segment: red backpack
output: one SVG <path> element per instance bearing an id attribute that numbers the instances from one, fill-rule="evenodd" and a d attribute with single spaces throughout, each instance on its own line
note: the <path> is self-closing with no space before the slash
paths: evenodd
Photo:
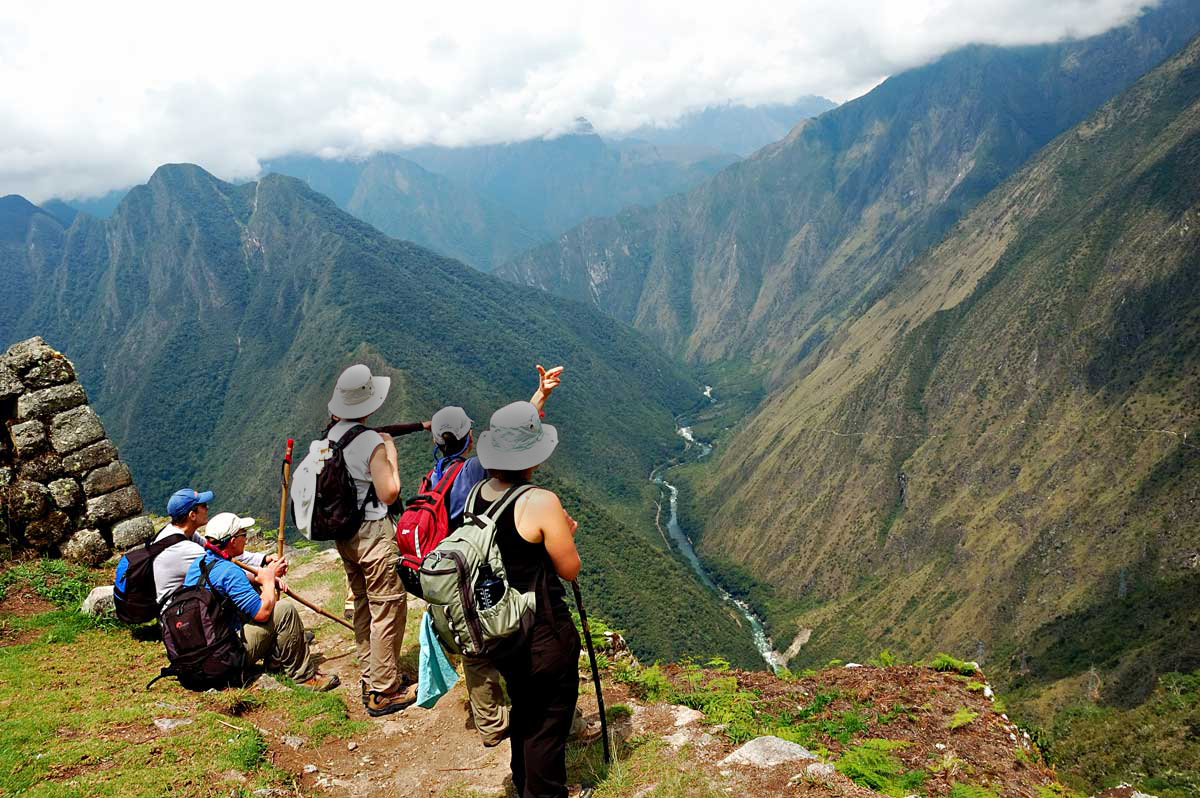
<path id="1" fill-rule="evenodd" d="M 397 569 L 404 577 L 406 569 L 413 577 L 420 568 L 425 556 L 449 535 L 449 518 L 446 506 L 446 496 L 464 466 L 465 461 L 459 461 L 442 477 L 437 486 L 431 489 L 432 470 L 423 480 L 417 496 L 409 500 L 397 523 L 396 538 L 400 556 Z"/>

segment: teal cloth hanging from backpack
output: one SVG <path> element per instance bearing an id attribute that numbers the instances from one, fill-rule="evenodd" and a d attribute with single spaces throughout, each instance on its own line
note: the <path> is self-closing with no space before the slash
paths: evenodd
<path id="1" fill-rule="evenodd" d="M 431 617 L 428 611 L 423 616 L 420 629 L 419 681 L 417 705 L 427 709 L 432 708 L 443 695 L 453 688 L 459 678 L 457 672 L 448 659 L 435 633 Z"/>

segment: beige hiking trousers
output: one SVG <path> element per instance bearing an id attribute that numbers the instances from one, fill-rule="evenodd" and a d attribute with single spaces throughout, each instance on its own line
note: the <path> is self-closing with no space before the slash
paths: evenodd
<path id="1" fill-rule="evenodd" d="M 245 644 L 247 664 L 262 662 L 269 669 L 278 669 L 297 682 L 305 681 L 315 675 L 317 669 L 311 658 L 304 636 L 304 626 L 295 605 L 285 600 L 279 600 L 274 606 L 271 618 L 263 622 L 248 622 L 243 625 L 243 639 Z"/>
<path id="2" fill-rule="evenodd" d="M 494 746 L 506 737 L 509 723 L 509 709 L 501 684 L 499 671 L 487 661 L 474 659 L 464 656 L 462 662 L 472 715 L 475 725 L 485 745 Z"/>
<path id="3" fill-rule="evenodd" d="M 347 540 L 337 542 L 336 547 L 342 558 L 354 603 L 353 621 L 357 651 L 362 677 L 369 690 L 384 694 L 392 693 L 400 689 L 399 657 L 406 624 L 406 593 L 394 568 L 398 555 L 393 524 L 386 519 L 364 522 L 356 535 Z"/>

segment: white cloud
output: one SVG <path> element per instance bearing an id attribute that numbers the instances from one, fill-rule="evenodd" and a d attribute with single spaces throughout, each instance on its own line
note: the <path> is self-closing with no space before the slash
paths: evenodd
<path id="1" fill-rule="evenodd" d="M 752 104 L 818 94 L 845 101 L 885 77 L 969 42 L 1032 43 L 1097 33 L 1134 16 L 1144 0 L 805 0 L 728 3 L 621 0 L 605 2 L 316 4 L 249 2 L 89 4 L 44 0 L 38 4 L 13 2 L 0 6 L 0 193 L 22 193 L 37 202 L 51 196 L 88 196 L 143 181 L 159 163 L 195 161 L 226 179 L 254 176 L 262 159 L 290 153 L 360 154 L 424 143 L 459 145 L 521 139 L 564 130 L 577 115 L 587 116 L 599 129 L 617 131 L 671 119 L 686 111 L 728 101 Z"/>

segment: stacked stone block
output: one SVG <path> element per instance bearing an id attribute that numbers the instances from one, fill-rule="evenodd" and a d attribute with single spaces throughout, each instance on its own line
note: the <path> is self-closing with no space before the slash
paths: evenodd
<path id="1" fill-rule="evenodd" d="M 0 461 L 0 558 L 17 557 L 27 553 L 58 555 L 77 562 L 97 564 L 108 558 L 114 549 L 120 552 L 148 539 L 154 533 L 150 519 L 142 513 L 143 505 L 127 465 L 118 459 L 117 449 L 106 437 L 103 426 L 89 404 L 70 361 L 37 337 L 13 345 L 0 358 Z"/>

